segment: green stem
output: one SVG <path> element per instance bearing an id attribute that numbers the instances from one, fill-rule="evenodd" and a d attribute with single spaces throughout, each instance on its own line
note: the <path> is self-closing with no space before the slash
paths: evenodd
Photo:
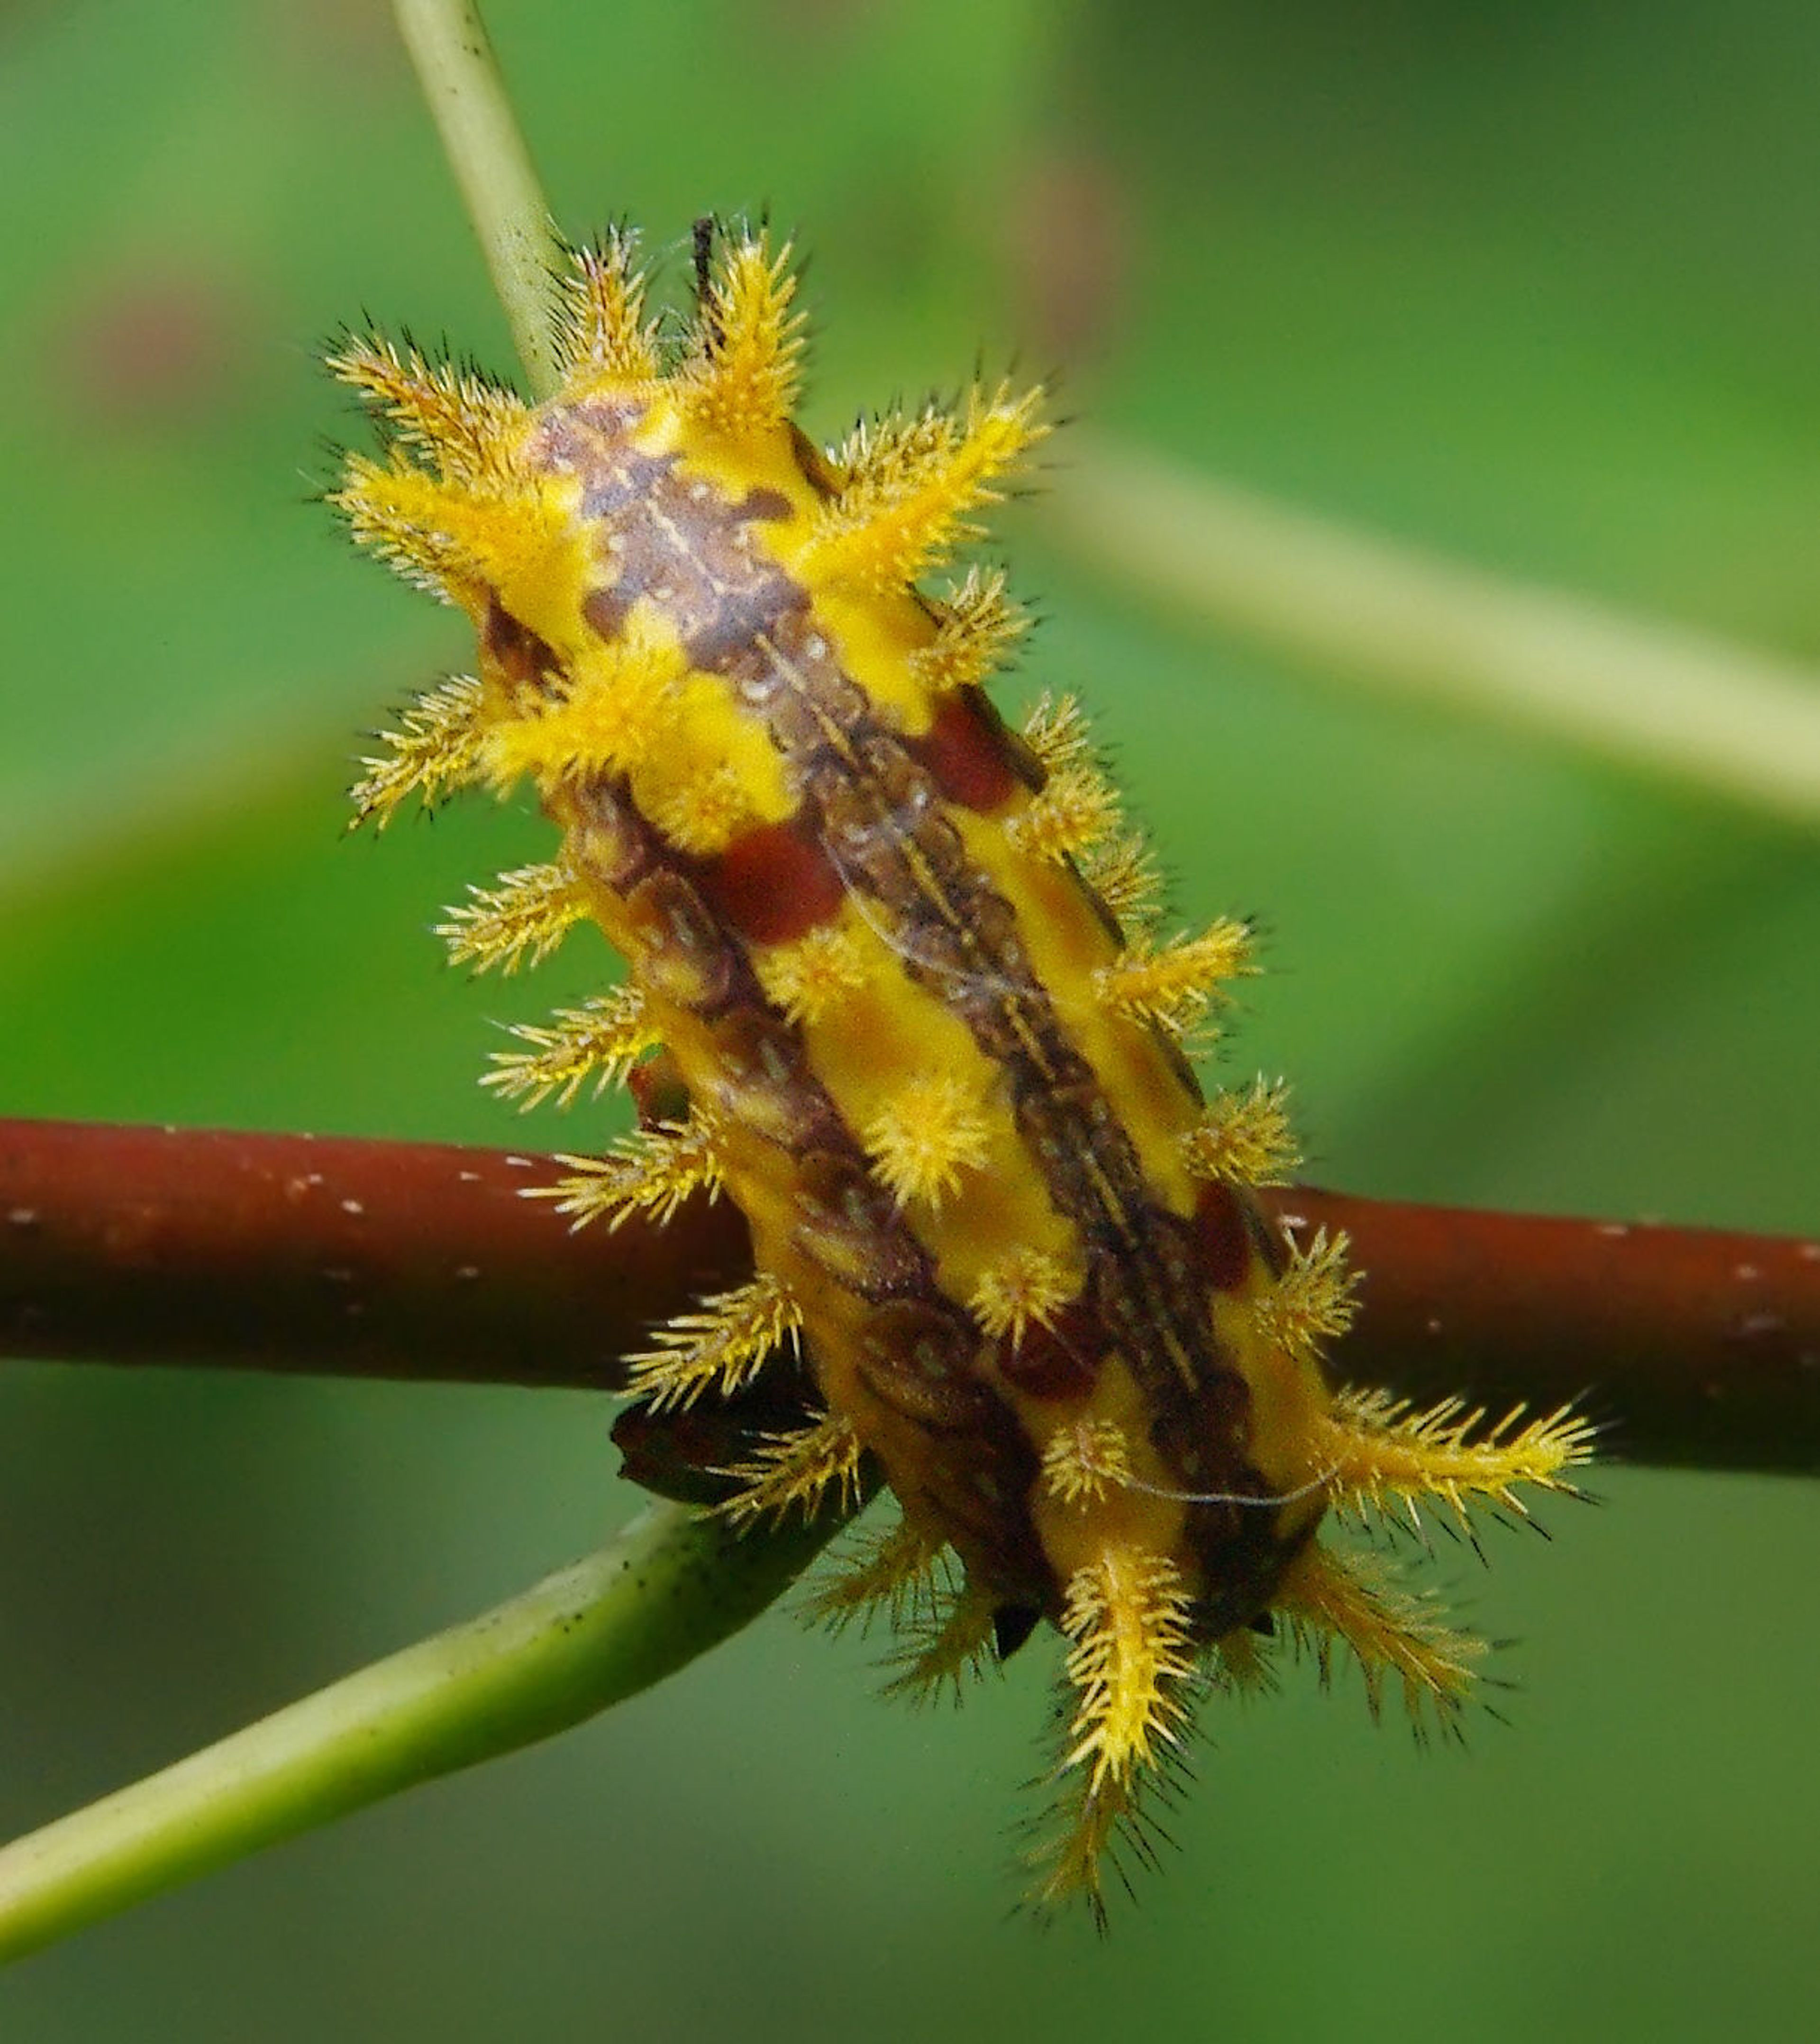
<path id="1" fill-rule="evenodd" d="M 510 103 L 486 28 L 474 0 L 394 0 L 394 13 L 476 233 L 534 398 L 552 396 L 559 382 L 551 319 L 553 285 L 562 252 L 543 190 Z"/>
<path id="2" fill-rule="evenodd" d="M 1820 824 L 1820 675 L 1795 663 L 1701 632 L 1472 568 L 1322 519 L 1136 451 L 1079 436 L 1066 484 L 1051 500 L 1052 522 L 1072 551 L 1090 567 L 1202 621 L 1324 673 L 1351 676 L 1387 691 L 1523 726 L 1623 765 L 1659 772 L 1811 829 Z"/>
<path id="3" fill-rule="evenodd" d="M 0 1963 L 18 1958 L 184 1881 L 433 1777 L 510 1752 L 575 1725 L 666 1676 L 756 1616 L 806 1564 L 834 1527 L 835 1518 L 747 1538 L 676 1506 L 650 1508 L 609 1546 L 478 1618 L 387 1658 L 141 1781 L 0 1850 Z"/>

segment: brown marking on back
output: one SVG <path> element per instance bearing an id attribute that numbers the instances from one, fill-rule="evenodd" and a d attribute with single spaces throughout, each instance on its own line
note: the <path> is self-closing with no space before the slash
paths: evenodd
<path id="1" fill-rule="evenodd" d="M 792 516 L 795 506 L 783 493 L 771 487 L 760 486 L 752 488 L 738 504 L 729 507 L 728 516 L 735 521 L 750 521 L 771 522 L 787 521 Z"/>
<path id="2" fill-rule="evenodd" d="M 797 1159 L 796 1178 L 799 1196 L 798 1224 L 791 1237 L 793 1245 L 845 1290 L 872 1301 L 933 1288 L 933 1266 L 887 1194 L 873 1178 L 864 1153 L 852 1140 L 804 1154 Z"/>
<path id="3" fill-rule="evenodd" d="M 578 871 L 591 877 L 610 892 L 625 897 L 652 870 L 661 856 L 658 840 L 637 812 L 625 780 L 601 778 L 570 791 L 560 820 L 569 831 L 568 856 Z"/>
<path id="4" fill-rule="evenodd" d="M 996 1400 L 975 1370 L 981 1333 L 970 1316 L 939 1294 L 937 1298 L 889 1299 L 872 1308 L 861 1324 L 857 1362 L 860 1377 L 876 1398 L 928 1431 L 946 1434 L 975 1428 Z"/>
<path id="5" fill-rule="evenodd" d="M 1125 1358 L 1160 1417 L 1186 1420 L 1210 1381 L 1245 1389 L 1242 1377 L 1219 1349 L 1195 1242 L 1187 1224 L 1160 1206 L 1149 1190 L 1134 1145 L 1061 1024 L 1023 946 L 1015 910 L 971 859 L 942 806 L 944 791 L 928 766 L 855 693 L 806 613 L 783 610 L 764 647 L 771 671 L 755 673 L 748 693 L 764 715 L 848 889 L 868 901 L 910 977 L 964 1022 L 979 1050 L 1004 1070 L 1018 1127 L 1055 1209 L 1076 1225 L 1087 1267 L 1087 1301 L 1110 1347 Z M 1252 1481 L 1240 1442 L 1229 1435 L 1210 1443 L 1220 1470 L 1209 1489 L 1236 1490 Z M 1071 1365 L 1083 1387 L 1091 1374 Z M 1059 1374 L 1066 1359 L 1046 1358 Z"/>
<path id="6" fill-rule="evenodd" d="M 699 1012 L 714 1012 L 737 998 L 739 990 L 739 955 L 725 938 L 702 894 L 687 875 L 675 869 L 652 871 L 625 899 L 637 947 L 637 962 L 641 982 L 660 999 Z"/>
<path id="7" fill-rule="evenodd" d="M 793 455 L 800 473 L 822 498 L 829 500 L 839 494 L 842 479 L 818 446 L 792 421 L 788 428 Z"/>
<path id="8" fill-rule="evenodd" d="M 1109 1350 L 1124 1358 L 1150 1400 L 1158 1450 L 1188 1488 L 1249 1494 L 1258 1484 L 1245 1459 L 1249 1392 L 1216 1345 L 1199 1240 L 1150 1193 L 1136 1148 L 1062 1024 L 1025 948 L 1016 909 L 968 857 L 945 803 L 991 813 L 1029 774 L 978 700 L 956 693 L 918 748 L 895 733 L 841 665 L 808 598 L 745 530 L 748 521 L 788 513 L 761 490 L 734 504 L 714 484 L 630 444 L 640 407 L 617 402 L 544 414 L 540 448 L 550 469 L 579 477 L 605 591 L 587 620 L 610 634 L 638 599 L 650 602 L 699 670 L 721 674 L 768 729 L 802 801 L 791 823 L 749 833 L 717 861 L 689 860 L 663 843 L 616 783 L 561 791 L 551 805 L 574 831 L 583 873 L 620 894 L 641 981 L 711 1028 L 729 1120 L 788 1155 L 798 1204 L 791 1247 L 862 1308 L 852 1321 L 856 1370 L 886 1428 L 904 1421 L 942 1444 L 893 1475 L 922 1492 L 971 1550 L 991 1556 L 1003 1593 L 1052 1609 L 1056 1596 L 1028 1514 L 1035 1451 L 984 1376 L 988 1355 L 1035 1396 L 1083 1396 Z M 1076 1226 L 1088 1274 L 1083 1298 L 1054 1331 L 1032 1330 L 1018 1355 L 984 1341 L 973 1317 L 941 1292 L 933 1262 L 813 1072 L 797 1032 L 763 1001 L 747 947 L 799 932 L 838 906 L 843 892 L 859 894 L 914 982 L 951 1010 L 1004 1074 L 1018 1121 L 1053 1207 Z M 1235 1606 L 1267 1578 L 1272 1510 L 1191 1504 L 1190 1535 Z M 503 651 L 541 676 L 543 652 L 518 640 Z"/>
<path id="9" fill-rule="evenodd" d="M 514 708 L 526 708 L 554 693 L 562 669 L 560 657 L 542 637 L 508 611 L 496 596 L 491 596 L 479 634 L 483 676 L 501 690 Z"/>
<path id="10" fill-rule="evenodd" d="M 730 1008 L 710 1025 L 721 1074 L 737 1089 L 741 1125 L 792 1155 L 841 1143 L 845 1132 L 831 1102 L 813 1077 L 798 1031 L 764 1009 L 743 1003 Z"/>
<path id="11" fill-rule="evenodd" d="M 621 586 L 598 586 L 591 591 L 583 601 L 582 613 L 585 622 L 605 641 L 617 641 L 623 631 L 633 601 Z"/>

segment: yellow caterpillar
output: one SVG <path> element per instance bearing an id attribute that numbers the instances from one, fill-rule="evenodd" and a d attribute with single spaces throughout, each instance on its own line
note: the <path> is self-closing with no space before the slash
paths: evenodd
<path id="1" fill-rule="evenodd" d="M 1252 969 L 1243 924 L 1160 937 L 1152 864 L 1098 766 L 1074 704 L 1047 704 L 1014 736 L 983 688 L 1022 627 L 999 575 L 975 571 L 940 596 L 922 588 L 1043 432 L 1039 394 L 981 384 L 954 407 L 880 419 L 824 455 L 792 424 L 802 340 L 787 252 L 739 232 L 702 269 L 695 318 L 679 336 L 648 317 L 629 236 L 575 253 L 560 294 L 561 390 L 542 405 L 380 340 L 350 341 L 331 367 L 366 398 L 386 443 L 379 459 L 352 455 L 334 499 L 360 541 L 475 621 L 479 669 L 425 696 L 355 792 L 360 813 L 383 820 L 407 794 L 531 779 L 561 837 L 558 857 L 478 892 L 448 928 L 456 956 L 510 966 L 591 917 L 626 959 L 626 985 L 537 1030 L 491 1077 L 506 1093 L 541 1098 L 656 1058 L 671 1116 L 553 1188 L 579 1225 L 722 1190 L 749 1224 L 756 1275 L 659 1331 L 633 1381 L 658 1412 L 743 1393 L 769 1367 L 806 1367 L 820 1416 L 752 1448 L 723 1508 L 742 1520 L 852 1497 L 868 1471 L 895 1493 L 902 1516 L 818 1600 L 836 1621 L 876 1605 L 912 1632 L 904 1681 L 941 1686 L 1047 1619 L 1066 1635 L 1068 1732 L 1056 1773 L 1060 1816 L 1033 1857 L 1038 1899 L 1099 1898 L 1105 1850 L 1122 1829 L 1143 1853 L 1142 1791 L 1178 1746 L 1198 1688 L 1260 1680 L 1273 1630 L 1357 1658 L 1373 1702 L 1393 1677 L 1415 1716 L 1452 1721 L 1481 1648 L 1316 1532 L 1324 1515 L 1515 1499 L 1518 1484 L 1560 1489 L 1589 1431 L 1566 1414 L 1483 1432 L 1456 1406 L 1412 1415 L 1379 1394 L 1335 1392 L 1320 1356 L 1352 1311 L 1341 1240 L 1289 1251 L 1248 1197 L 1293 1163 L 1279 1090 L 1261 1084 L 1204 1101 L 1184 1047 L 1224 981 Z"/>

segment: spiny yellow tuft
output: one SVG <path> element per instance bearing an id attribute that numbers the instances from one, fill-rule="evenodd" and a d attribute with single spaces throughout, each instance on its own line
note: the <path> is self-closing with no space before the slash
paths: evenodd
<path id="1" fill-rule="evenodd" d="M 722 762 L 705 773 L 690 775 L 652 805 L 652 820 L 668 840 L 684 851 L 699 857 L 721 852 L 753 819 L 753 808 L 742 778 L 732 764 Z"/>
<path id="2" fill-rule="evenodd" d="M 603 773 L 624 773 L 646 759 L 674 725 L 685 664 L 679 650 L 630 637 L 597 653 L 563 697 L 494 725 L 487 734 L 480 756 L 487 779 L 502 793 L 528 774 L 545 788 L 579 782 Z"/>
<path id="3" fill-rule="evenodd" d="M 741 1481 L 743 1488 L 718 1508 L 741 1529 L 765 1519 L 777 1523 L 795 1511 L 811 1520 L 829 1504 L 844 1515 L 854 1510 L 860 1496 L 863 1445 L 851 1421 L 844 1415 L 830 1413 L 797 1431 L 764 1436 L 752 1457 L 723 1473 Z"/>
<path id="4" fill-rule="evenodd" d="M 1080 856 L 1117 828 L 1122 809 L 1118 793 L 1105 775 L 1091 765 L 1070 765 L 1051 774 L 1045 786 L 1009 823 L 1006 834 L 1023 850 L 1034 856 L 1055 862 Z"/>
<path id="5" fill-rule="evenodd" d="M 763 1273 L 741 1287 L 703 1301 L 698 1310 L 675 1316 L 656 1332 L 656 1347 L 629 1356 L 630 1393 L 648 1399 L 654 1410 L 687 1409 L 710 1388 L 723 1397 L 731 1397 L 753 1380 L 779 1348 L 795 1336 L 801 1324 L 801 1310 L 779 1278 Z"/>
<path id="6" fill-rule="evenodd" d="M 1180 1035 L 1194 1026 L 1214 993 L 1234 977 L 1253 973 L 1251 931 L 1243 922 L 1220 918 L 1198 936 L 1179 936 L 1162 947 L 1152 947 L 1146 941 L 1135 943 L 1093 974 L 1095 988 L 1103 1002 L 1115 1011 Z"/>
<path id="7" fill-rule="evenodd" d="M 756 973 L 765 995 L 791 1022 L 810 1024 L 822 1020 L 867 982 L 869 970 L 867 932 L 852 923 L 838 920 L 818 926 L 801 938 L 764 950 L 755 959 Z"/>
<path id="8" fill-rule="evenodd" d="M 399 729 L 376 734 L 387 751 L 360 760 L 366 771 L 350 791 L 356 826 L 371 819 L 382 828 L 402 803 L 414 791 L 426 806 L 481 777 L 484 705 L 483 685 L 473 676 L 452 677 L 421 695 L 402 716 Z"/>
<path id="9" fill-rule="evenodd" d="M 1137 1834 L 1133 1841 L 1141 1858 L 1152 1858 L 1141 1831 L 1137 1782 L 1110 1782 L 1097 1792 L 1089 1787 L 1087 1777 L 1079 1773 L 1064 1777 L 1057 1808 L 1052 1813 L 1046 1835 L 1024 1855 L 1023 1864 L 1034 1877 L 1026 1899 L 1037 1911 L 1047 1913 L 1078 1900 L 1084 1902 L 1097 1927 L 1103 1933 L 1109 1919 L 1102 1889 L 1107 1867 L 1114 1864 L 1119 1834 Z"/>
<path id="10" fill-rule="evenodd" d="M 869 1536 L 836 1574 L 818 1584 L 805 1603 L 805 1615 L 837 1634 L 857 1619 L 863 1629 L 880 1612 L 895 1632 L 929 1623 L 933 1616 L 948 1548 L 944 1537 L 910 1520 L 900 1518 L 896 1523 Z"/>
<path id="11" fill-rule="evenodd" d="M 970 569 L 961 583 L 939 600 L 939 626 L 932 644 L 911 655 L 912 666 L 933 692 L 944 693 L 964 686 L 978 686 L 1002 668 L 1013 646 L 1029 628 L 1028 614 L 1007 597 L 1006 577 L 1002 571 L 985 571 L 976 567 Z"/>
<path id="12" fill-rule="evenodd" d="M 898 1629 L 910 1643 L 891 1661 L 895 1671 L 884 1686 L 884 1695 L 906 1698 L 919 1704 L 935 1704 L 945 1696 L 956 1704 L 962 1700 L 968 1681 L 982 1675 L 991 1662 L 994 1639 L 995 1600 L 989 1593 L 970 1582 L 964 1585 L 945 1614 L 931 1623 L 911 1623 Z"/>
<path id="13" fill-rule="evenodd" d="M 991 391 L 975 386 L 959 417 L 933 407 L 910 419 L 889 420 L 859 431 L 839 452 L 848 478 L 838 498 L 826 508 L 808 551 L 817 575 L 877 590 L 899 589 L 936 565 L 956 547 L 979 535 L 967 515 L 1002 496 L 998 482 L 1046 429 L 1036 417 L 1040 392 L 1015 394 L 1003 384 Z"/>
<path id="14" fill-rule="evenodd" d="M 521 399 L 501 386 L 446 363 L 431 364 L 414 348 L 401 348 L 384 337 L 350 336 L 325 362 L 335 378 L 362 392 L 374 417 L 393 445 L 433 463 L 444 480 L 495 491 L 510 478 L 510 451 L 529 416 Z"/>
<path id="15" fill-rule="evenodd" d="M 1241 1185 L 1264 1186 L 1286 1184 L 1300 1159 L 1287 1120 L 1286 1085 L 1259 1078 L 1247 1089 L 1218 1092 L 1208 1104 L 1199 1123 L 1182 1139 L 1182 1152 L 1187 1169 L 1195 1177 Z"/>
<path id="16" fill-rule="evenodd" d="M 1475 1683 L 1485 1642 L 1442 1623 L 1429 1600 L 1413 1598 L 1395 1587 L 1365 1556 L 1345 1554 L 1310 1542 L 1291 1564 L 1275 1599 L 1275 1608 L 1288 1618 L 1297 1646 L 1314 1651 L 1323 1685 L 1331 1683 L 1334 1647 L 1345 1648 L 1361 1670 L 1372 1716 L 1379 1714 L 1386 1677 L 1397 1679 L 1410 1722 L 1419 1732 L 1432 1720 L 1444 1731 L 1452 1728 Z"/>
<path id="17" fill-rule="evenodd" d="M 787 244 L 773 256 L 762 235 L 732 242 L 725 248 L 702 310 L 700 351 L 687 371 L 683 398 L 691 417 L 710 430 L 735 441 L 769 432 L 790 418 L 800 391 L 803 317 L 791 309 L 795 287 Z"/>
<path id="18" fill-rule="evenodd" d="M 1399 1504 L 1412 1521 L 1417 1521 L 1417 1500 L 1426 1495 L 1440 1499 L 1464 1525 L 1473 1502 L 1489 1501 L 1527 1516 L 1516 1485 L 1579 1495 L 1562 1472 L 1590 1461 L 1597 1430 L 1565 1406 L 1524 1427 L 1521 1405 L 1482 1431 L 1484 1412 L 1453 1398 L 1418 1412 L 1409 1400 L 1379 1389 L 1346 1389 L 1337 1395 L 1310 1453 L 1328 1470 L 1330 1495 L 1341 1511 L 1386 1512 Z"/>
<path id="19" fill-rule="evenodd" d="M 479 614 L 491 591 L 506 590 L 510 609 L 525 588 L 547 591 L 561 578 L 575 537 L 560 509 L 540 488 L 513 485 L 502 467 L 499 480 L 483 488 L 465 479 L 442 480 L 399 459 L 382 463 L 358 454 L 348 456 L 343 486 L 327 500 L 344 514 L 355 540 L 388 562 L 406 581 Z"/>
<path id="20" fill-rule="evenodd" d="M 1083 879 L 1096 893 L 1122 928 L 1133 937 L 1146 937 L 1161 912 L 1164 878 L 1146 838 L 1139 831 L 1122 832 L 1088 850 L 1078 862 Z"/>
<path id="21" fill-rule="evenodd" d="M 633 1213 L 648 1214 L 660 1226 L 671 1219 L 685 1201 L 697 1192 L 717 1196 L 722 1183 L 715 1124 L 698 1109 L 683 1123 L 668 1123 L 633 1133 L 602 1158 L 559 1155 L 556 1161 L 569 1167 L 573 1174 L 548 1186 L 527 1189 L 527 1196 L 553 1200 L 557 1211 L 569 1216 L 575 1230 L 604 1218 L 613 1230 Z"/>
<path id="22" fill-rule="evenodd" d="M 964 1172 L 983 1166 L 990 1153 L 988 1127 L 974 1092 L 952 1073 L 931 1072 L 904 1082 L 864 1127 L 861 1136 L 880 1181 L 901 1205 L 917 1202 L 933 1208 L 958 1189 Z"/>
<path id="23" fill-rule="evenodd" d="M 585 1083 L 593 1080 L 595 1093 L 622 1080 L 633 1063 L 657 1046 L 659 1035 L 648 1019 L 645 997 L 635 986 L 624 985 L 602 996 L 591 997 L 579 1007 L 559 1010 L 549 1024 L 514 1024 L 510 1034 L 531 1047 L 523 1051 L 495 1051 L 481 1083 L 529 1109 L 553 1097 L 564 1108 L 571 1104 Z"/>
<path id="24" fill-rule="evenodd" d="M 1053 775 L 1074 768 L 1095 764 L 1090 725 L 1078 699 L 1065 693 L 1059 697 L 1044 693 L 1024 721 L 1022 734 L 1047 774 Z"/>
<path id="25" fill-rule="evenodd" d="M 1360 1275 L 1346 1269 L 1349 1239 L 1342 1230 L 1331 1235 L 1323 1227 L 1307 1245 L 1294 1244 L 1289 1264 L 1272 1290 L 1254 1302 L 1257 1324 L 1268 1338 L 1293 1355 L 1314 1357 L 1323 1343 L 1339 1339 L 1349 1327 L 1357 1310 L 1354 1296 Z"/>
<path id="26" fill-rule="evenodd" d="M 1160 1747 L 1176 1743 L 1187 1713 L 1183 1690 L 1194 1675 L 1190 1596 L 1176 1568 L 1166 1557 L 1133 1545 L 1109 1544 L 1099 1559 L 1075 1573 L 1068 1583 L 1061 1620 L 1062 1631 L 1073 1642 L 1065 1668 L 1077 1697 L 1064 1766 L 1088 1769 L 1090 1793 L 1155 1763 Z"/>
<path id="27" fill-rule="evenodd" d="M 1133 935 L 1145 935 L 1159 913 L 1163 878 L 1144 834 L 1122 828 L 1118 792 L 1097 763 L 1088 720 L 1075 697 L 1043 695 L 1023 725 L 1022 735 L 1049 778 L 1033 805 L 1059 813 L 1064 830 L 1051 847 L 1029 840 L 1054 826 L 1015 818 L 1010 828 L 1034 850 L 1072 857 L 1086 883 L 1097 893 L 1120 926 Z"/>
<path id="28" fill-rule="evenodd" d="M 588 912 L 586 896 L 570 868 L 560 860 L 515 868 L 502 874 L 491 887 L 469 886 L 469 901 L 445 909 L 446 921 L 437 926 L 434 933 L 445 942 L 452 965 L 471 964 L 479 971 L 498 970 L 509 977 L 523 964 L 537 965 L 553 951 L 572 927 Z"/>
<path id="29" fill-rule="evenodd" d="M 1065 1668 L 1077 1697 L 1069 1731 L 1071 1747 L 1058 1773 L 1063 1796 L 1057 1829 L 1028 1857 L 1037 1879 L 1031 1900 L 1045 1910 L 1079 1895 L 1103 1924 L 1102 1874 L 1120 1835 L 1141 1858 L 1152 1856 L 1139 1804 L 1145 1777 L 1182 1735 L 1195 1676 L 1189 1619 L 1191 1600 L 1178 1573 L 1165 1558 L 1119 1544 L 1070 1579 L 1061 1623 L 1073 1643 Z"/>
<path id="30" fill-rule="evenodd" d="M 556 309 L 559 367 L 564 380 L 637 383 L 655 378 L 660 372 L 655 334 L 643 315 L 646 279 L 633 265 L 637 238 L 628 232 L 610 230 L 600 246 L 571 250 L 569 271 L 561 279 Z"/>
<path id="31" fill-rule="evenodd" d="M 1014 1349 L 1021 1344 L 1029 1324 L 1047 1324 L 1081 1288 L 1082 1272 L 1051 1254 L 1019 1246 L 987 1265 L 980 1273 L 968 1304 L 986 1334 L 996 1339 L 1009 1336 Z"/>
<path id="32" fill-rule="evenodd" d="M 1128 1485 L 1133 1477 L 1125 1431 L 1116 1421 L 1104 1418 L 1085 1418 L 1058 1429 L 1045 1443 L 1041 1460 L 1042 1481 L 1047 1492 L 1065 1505 L 1077 1507 L 1096 1503 L 1110 1492 Z"/>

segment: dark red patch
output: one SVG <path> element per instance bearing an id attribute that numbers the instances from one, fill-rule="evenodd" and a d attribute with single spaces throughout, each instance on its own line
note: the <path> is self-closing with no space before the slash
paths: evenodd
<path id="1" fill-rule="evenodd" d="M 759 827 L 740 836 L 718 858 L 702 862 L 700 882 L 703 893 L 718 916 L 752 943 L 774 944 L 795 940 L 835 915 L 845 893 L 845 885 L 811 825 L 800 817 L 781 824 Z"/>
<path id="2" fill-rule="evenodd" d="M 980 692 L 969 687 L 943 698 L 929 731 L 906 747 L 926 769 L 946 799 L 979 813 L 992 813 L 1003 806 L 1022 782 L 1014 766 L 1002 731 Z"/>
<path id="3" fill-rule="evenodd" d="M 1108 1343 L 1103 1325 L 1091 1308 L 1078 1301 L 1061 1311 L 1052 1326 L 1029 1325 L 1014 1350 L 1008 1339 L 1001 1345 L 998 1366 L 1005 1378 L 1018 1389 L 1033 1397 L 1052 1399 L 1079 1398 L 1091 1392 L 1097 1377 L 1099 1359 Z"/>
<path id="4" fill-rule="evenodd" d="M 1245 1210 L 1234 1189 L 1222 1180 L 1205 1184 L 1199 1193 L 1193 1226 L 1198 1269 L 1208 1285 L 1218 1291 L 1232 1292 L 1241 1288 L 1250 1270 L 1252 1241 Z"/>

